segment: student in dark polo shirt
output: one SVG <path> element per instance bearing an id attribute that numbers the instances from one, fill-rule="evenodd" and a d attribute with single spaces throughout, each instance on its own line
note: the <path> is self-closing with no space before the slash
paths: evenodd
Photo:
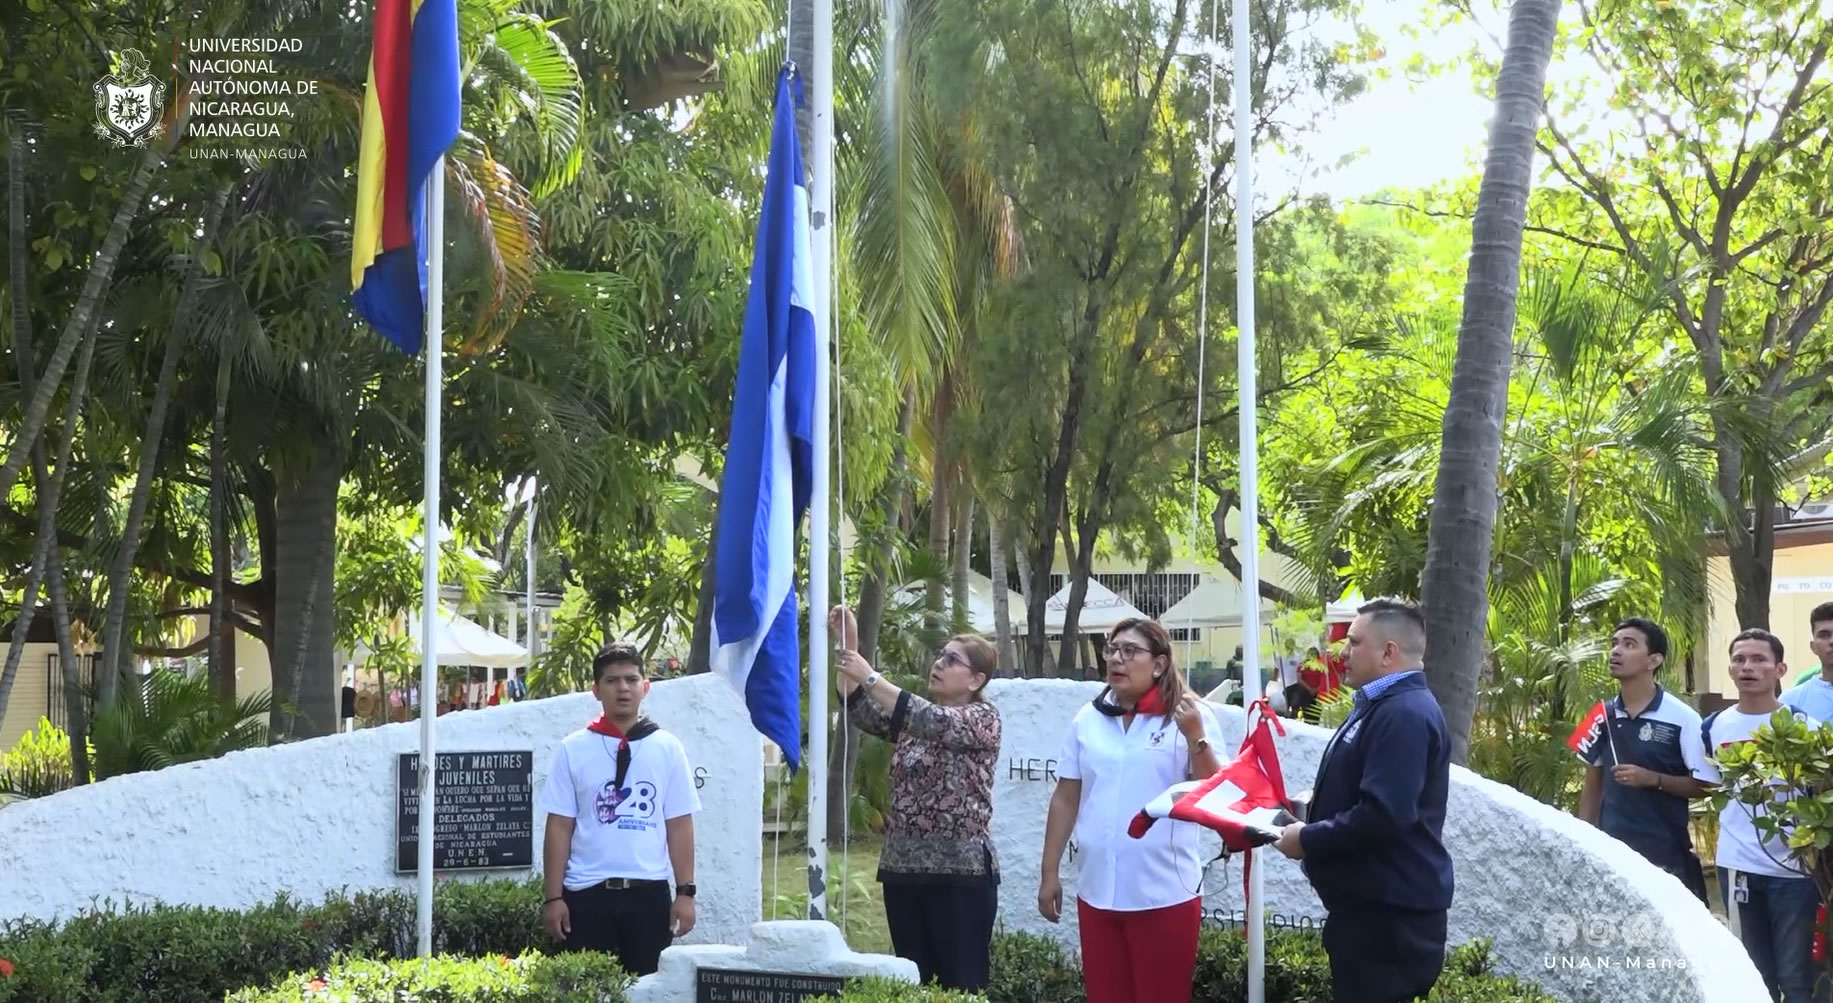
<path id="1" fill-rule="evenodd" d="M 1618 695 L 1606 703 L 1606 728 L 1579 753 L 1587 768 L 1578 814 L 1678 878 L 1703 901 L 1708 900 L 1702 868 L 1692 845 L 1688 821 L 1688 800 L 1704 795 L 1709 769 L 1699 740 L 1701 716 L 1681 698 L 1667 693 L 1655 678 L 1668 656 L 1668 639 L 1661 626 L 1637 616 L 1623 621 L 1614 631 L 1608 669 L 1620 687 Z"/>

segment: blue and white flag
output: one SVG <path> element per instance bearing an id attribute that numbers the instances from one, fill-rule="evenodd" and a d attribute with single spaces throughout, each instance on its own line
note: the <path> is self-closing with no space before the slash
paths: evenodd
<path id="1" fill-rule="evenodd" d="M 710 655 L 713 671 L 725 676 L 743 698 L 757 731 L 780 747 L 791 770 L 799 768 L 801 651 L 795 581 L 796 528 L 811 502 L 816 346 L 809 204 L 794 118 L 802 87 L 792 68 L 786 67 L 779 73 L 772 140 L 742 336 L 730 433 L 722 479 L 720 512 L 714 544 L 715 582 Z"/>

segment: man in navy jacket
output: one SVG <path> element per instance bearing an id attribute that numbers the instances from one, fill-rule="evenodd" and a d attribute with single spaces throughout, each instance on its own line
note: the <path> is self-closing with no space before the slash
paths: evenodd
<path id="1" fill-rule="evenodd" d="M 1324 749 L 1306 821 L 1285 827 L 1276 845 L 1288 857 L 1298 859 L 1327 912 L 1322 938 L 1330 959 L 1336 999 L 1342 1003 L 1407 1003 L 1430 992 L 1443 968 L 1454 880 L 1452 863 L 1442 841 L 1449 782 L 1449 739 L 1443 716 L 1421 670 L 1425 645 L 1424 620 L 1416 605 L 1396 599 L 1377 599 L 1362 606 L 1347 635 L 1346 681 L 1357 689 L 1353 711 Z"/>

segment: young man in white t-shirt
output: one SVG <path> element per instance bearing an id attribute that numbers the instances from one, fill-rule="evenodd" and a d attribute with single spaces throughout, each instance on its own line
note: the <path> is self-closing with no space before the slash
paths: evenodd
<path id="1" fill-rule="evenodd" d="M 595 657 L 593 692 L 602 705 L 602 716 L 562 740 L 556 748 L 539 807 L 545 814 L 543 924 L 565 950 L 596 950 L 614 954 L 626 970 L 638 976 L 653 973 L 672 938 L 686 935 L 695 926 L 693 814 L 701 808 L 685 749 L 678 739 L 639 714 L 649 684 L 643 657 L 630 645 L 608 645 Z"/>
<path id="2" fill-rule="evenodd" d="M 1752 819 L 1763 807 L 1732 802 L 1721 813 L 1716 858 L 1720 890 L 1734 930 L 1774 996 L 1784 1003 L 1814 1003 L 1826 997 L 1815 995 L 1818 967 L 1811 955 L 1819 898 L 1817 885 L 1791 856 L 1785 841 L 1779 837 L 1764 843 Z M 1738 694 L 1737 704 L 1707 716 L 1701 726 L 1709 760 L 1700 777 L 1712 784 L 1722 780 L 1715 761 L 1719 749 L 1748 740 L 1784 706 L 1775 694 L 1786 669 L 1782 641 L 1760 628 L 1740 632 L 1730 646 L 1731 676 Z M 1820 724 L 1796 710 L 1795 716 L 1813 726 Z"/>

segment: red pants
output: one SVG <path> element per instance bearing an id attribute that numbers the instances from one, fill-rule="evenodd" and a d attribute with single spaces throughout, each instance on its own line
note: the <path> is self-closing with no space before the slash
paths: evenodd
<path id="1" fill-rule="evenodd" d="M 1153 910 L 1126 912 L 1097 909 L 1077 899 L 1080 941 L 1088 1003 L 1190 1003 L 1202 913 L 1201 898 L 1193 898 L 1185 903 Z"/>

